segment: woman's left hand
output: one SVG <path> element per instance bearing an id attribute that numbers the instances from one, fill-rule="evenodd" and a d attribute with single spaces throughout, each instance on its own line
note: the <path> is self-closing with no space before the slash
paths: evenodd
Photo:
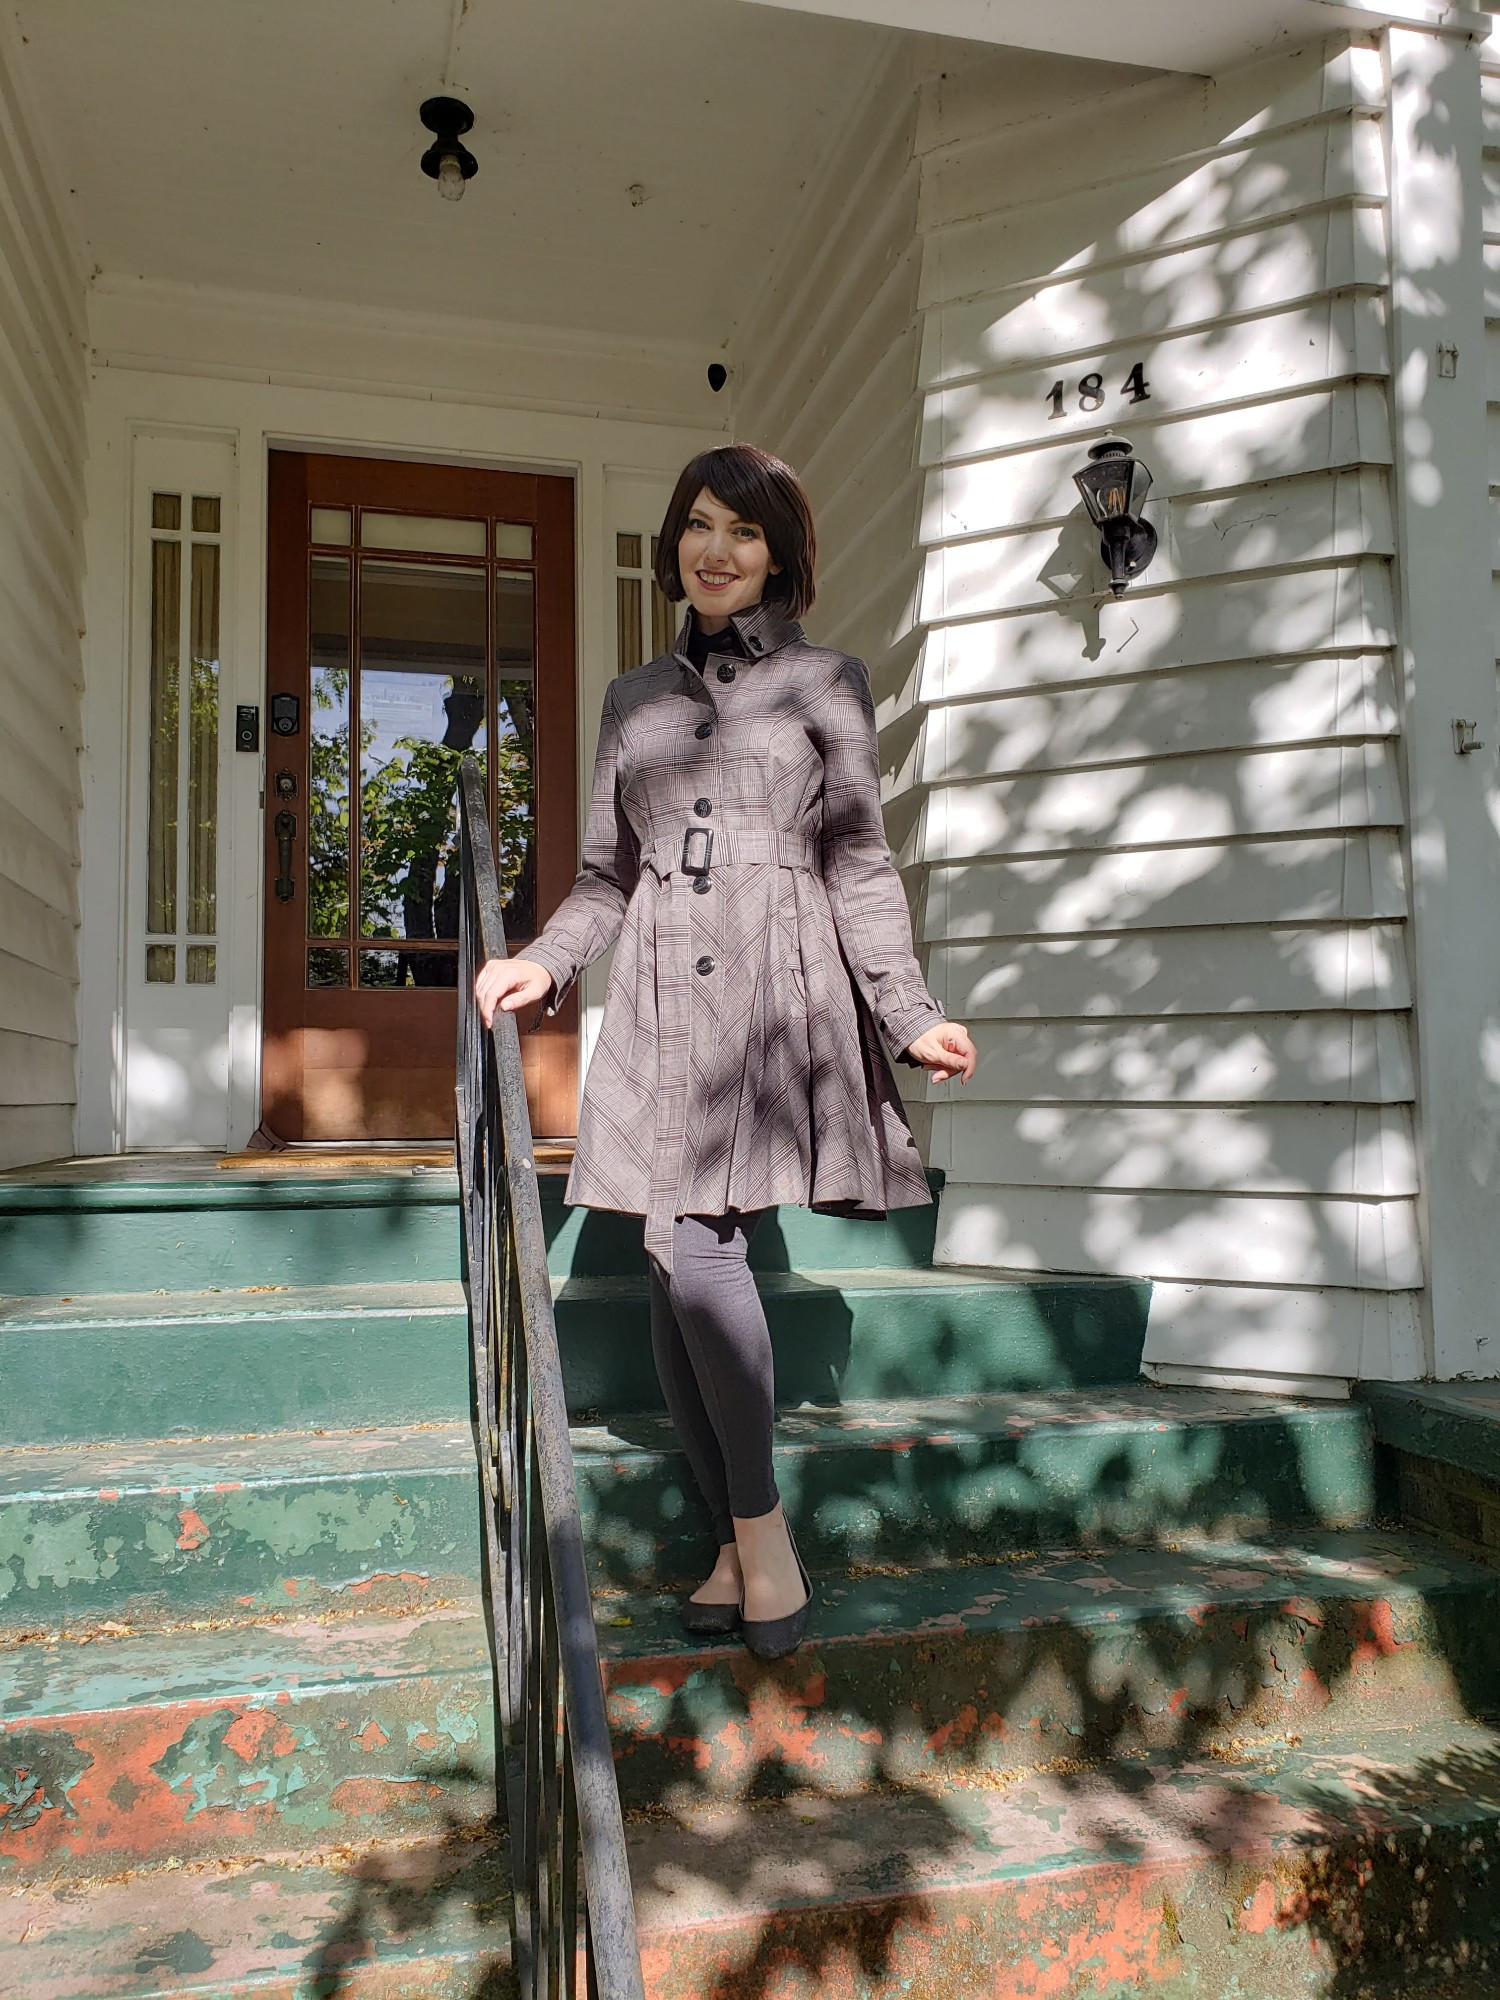
<path id="1" fill-rule="evenodd" d="M 965 1084 L 972 1078 L 977 1062 L 977 1052 L 967 1029 L 960 1023 L 944 1022 L 926 1032 L 910 1044 L 906 1053 L 931 1072 L 933 1079 L 940 1082 L 959 1076 Z"/>

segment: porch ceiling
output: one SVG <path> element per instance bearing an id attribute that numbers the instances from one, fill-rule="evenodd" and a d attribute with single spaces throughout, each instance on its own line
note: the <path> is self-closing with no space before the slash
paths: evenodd
<path id="1" fill-rule="evenodd" d="M 1346 30 L 1371 31 L 1389 22 L 1413 22 L 1481 36 L 1488 32 L 1488 0 L 1470 6 L 1447 0 L 1133 0 L 1129 6 L 1105 6 L 1094 0 L 956 0 L 752 0 L 755 5 L 868 23 L 904 24 L 919 10 L 929 32 L 992 44 L 1200 74 L 1214 74 L 1280 45 L 1291 47 Z"/>
<path id="2" fill-rule="evenodd" d="M 104 9 L 94 0 L 18 0 L 22 66 L 41 142 L 89 263 L 104 281 L 154 281 L 562 328 L 636 341 L 679 339 L 717 350 L 749 305 L 802 186 L 899 35 L 879 26 L 747 7 L 736 0 L 225 0 L 142 0 Z M 443 201 L 417 164 L 427 142 L 417 105 L 446 81 L 474 104 L 479 174 L 460 203 Z"/>

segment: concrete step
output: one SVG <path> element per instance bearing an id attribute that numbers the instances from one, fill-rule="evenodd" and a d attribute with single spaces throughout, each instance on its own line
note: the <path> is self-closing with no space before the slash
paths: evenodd
<path id="1" fill-rule="evenodd" d="M 236 1290 L 25 1297 L 0 1302 L 0 1446 L 466 1420 L 469 1408 L 470 1356 L 465 1295 L 455 1280 L 311 1287 L 265 1284 Z M 758 1273 L 775 1342 L 779 1393 L 785 1405 L 923 1393 L 964 1394 L 1087 1386 L 1137 1380 L 1146 1325 L 1136 1286 L 1096 1280 L 1010 1280 L 986 1271 L 877 1269 Z M 565 1278 L 552 1281 L 565 1380 L 573 1413 L 659 1410 L 662 1404 L 650 1348 L 648 1289 L 645 1278 Z"/>
<path id="2" fill-rule="evenodd" d="M 1500 1952 L 1500 1738 L 1479 1724 L 1442 1724 L 1194 1760 L 1146 1757 L 1096 1765 L 1079 1760 L 993 1782 L 655 1812 L 626 1822 L 649 2000 L 894 2000 L 951 1993 L 1099 2000 L 1106 1994 L 1367 2000 L 1475 2000 L 1493 1993 Z M 12 1890 L 0 1939 L 0 1989 L 34 2000 L 156 2000 L 167 1995 L 302 2000 L 304 1995 L 501 1997 L 509 1994 L 502 1850 L 461 1825 L 442 1841 L 239 1864 L 199 1863 L 86 1885 L 46 1882 Z"/>
<path id="3" fill-rule="evenodd" d="M 1053 1760 L 1146 1753 L 1217 1754 L 1298 1733 L 1308 1740 L 1340 1731 L 1500 1712 L 1500 1572 L 1406 1535 L 1363 1531 L 1264 1543 L 1198 1542 L 1185 1547 L 1026 1555 L 1009 1563 L 817 1576 L 810 1637 L 792 1659 L 766 1666 L 735 1640 L 708 1642 L 680 1632 L 678 1594 L 611 1592 L 595 1600 L 622 1794 L 629 1806 L 676 1806 L 802 1792 L 845 1795 L 873 1788 L 1013 1782 L 1020 1770 Z"/>
<path id="4" fill-rule="evenodd" d="M 40 1176 L 0 1181 L 0 1294 L 51 1297 L 102 1292 L 194 1291 L 278 1283 L 305 1285 L 454 1281 L 460 1276 L 457 1178 L 451 1171 L 427 1170 L 364 1177 L 285 1173 L 270 1181 L 241 1176 L 48 1182 Z M 937 1209 L 931 1205 L 867 1223 L 786 1208 L 769 1215 L 757 1233 L 751 1257 L 757 1269 L 926 1268 L 932 1261 Z M 641 1218 L 564 1207 L 562 1174 L 541 1174 L 539 1180 L 550 1267 L 556 1276 L 644 1275 Z M 1145 1301 L 1150 1287 L 1135 1285 L 1137 1302 Z"/>
<path id="5" fill-rule="evenodd" d="M 1484 1727 L 1444 1725 L 1255 1751 L 1249 1760 L 1144 1758 L 1093 1767 L 1076 1760 L 1006 1782 L 900 1790 L 881 1796 L 696 1808 L 647 1818 L 629 1828 L 649 1994 L 668 2000 L 817 1993 L 821 2000 L 883 2000 L 955 1993 L 1093 2000 L 1151 1993 L 1161 2000 L 1291 2000 L 1291 1996 L 1413 1996 L 1446 1977 L 1477 1982 L 1500 1967 L 1500 1737 Z"/>
<path id="6" fill-rule="evenodd" d="M 33 2000 L 283 2000 L 507 2000 L 516 1990 L 510 1959 L 508 1866 L 503 1841 L 486 1826 L 457 1820 L 439 1841 L 379 1844 L 251 1861 L 190 1861 L 176 1867 L 129 1871 L 95 1884 L 47 1881 L 11 1891 L 0 1926 L 0 1991 Z"/>
<path id="7" fill-rule="evenodd" d="M 1359 1406 L 1137 1385 L 1065 1393 L 850 1403 L 841 1409 L 783 1412 L 777 1426 L 776 1473 L 805 1560 L 814 1568 L 994 1558 L 1003 1551 L 1096 1542 L 1157 1541 L 1188 1529 L 1234 1538 L 1301 1526 L 1356 1527 L 1370 1521 L 1373 1492 L 1368 1420 Z M 574 1431 L 575 1459 L 585 1531 L 597 1584 L 699 1581 L 713 1540 L 709 1524 L 666 1418 L 641 1415 Z"/>
<path id="8" fill-rule="evenodd" d="M 95 1633 L 82 1640 L 18 1645 L 0 1654 L 0 1879 L 100 1876 L 175 1859 L 190 1861 L 368 1841 L 440 1837 L 455 1812 L 481 1817 L 493 1804 L 492 1688 L 487 1637 L 477 1603 L 398 1618 L 348 1615 L 137 1634 Z"/>
<path id="9" fill-rule="evenodd" d="M 480 1502 L 472 1433 L 468 1423 L 321 1434 L 314 1432 L 0 1451 L 0 1636 L 19 1631 L 85 1630 L 110 1617 L 142 1626 L 179 1623 L 195 1615 L 241 1618 L 265 1612 L 317 1614 L 346 1605 L 400 1612 L 472 1595 L 479 1570 Z"/>

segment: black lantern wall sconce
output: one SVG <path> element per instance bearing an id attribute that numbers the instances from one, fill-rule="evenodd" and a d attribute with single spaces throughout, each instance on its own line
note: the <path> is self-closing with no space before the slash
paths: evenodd
<path id="1" fill-rule="evenodd" d="M 1129 583 L 1145 572 L 1158 548 L 1158 536 L 1141 512 L 1152 483 L 1152 473 L 1135 457 L 1132 446 L 1123 439 L 1105 439 L 1089 450 L 1090 466 L 1073 476 L 1093 524 L 1099 529 L 1101 554 L 1109 570 L 1113 597 L 1122 597 Z"/>
<path id="2" fill-rule="evenodd" d="M 459 99 L 443 96 L 426 99 L 420 107 L 419 116 L 424 126 L 435 135 L 433 143 L 422 156 L 420 163 L 423 172 L 438 183 L 440 193 L 446 198 L 456 200 L 462 197 L 466 184 L 478 171 L 477 159 L 461 142 L 461 136 L 472 129 L 475 119 L 470 108 Z"/>

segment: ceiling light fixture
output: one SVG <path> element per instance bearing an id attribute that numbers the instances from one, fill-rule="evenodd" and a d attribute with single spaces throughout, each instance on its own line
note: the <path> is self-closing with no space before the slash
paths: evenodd
<path id="1" fill-rule="evenodd" d="M 456 200 L 462 197 L 465 185 L 478 171 L 477 159 L 461 142 L 461 135 L 471 130 L 474 123 L 473 113 L 465 103 L 453 97 L 437 96 L 425 100 L 420 107 L 419 116 L 424 126 L 435 135 L 433 143 L 422 156 L 420 162 L 423 172 L 438 183 L 440 193 L 447 199 Z"/>

